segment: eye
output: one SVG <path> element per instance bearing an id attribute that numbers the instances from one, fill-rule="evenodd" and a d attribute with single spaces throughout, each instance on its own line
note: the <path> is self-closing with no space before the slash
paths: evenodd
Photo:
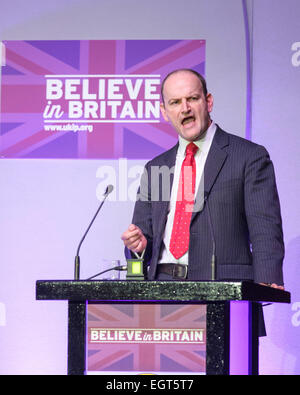
<path id="1" fill-rule="evenodd" d="M 195 101 L 199 100 L 199 96 L 193 96 L 189 98 L 189 101 Z"/>
<path id="2" fill-rule="evenodd" d="M 172 105 L 176 105 L 180 103 L 180 100 L 178 99 L 173 99 L 175 100 L 171 100 L 169 104 Z"/>

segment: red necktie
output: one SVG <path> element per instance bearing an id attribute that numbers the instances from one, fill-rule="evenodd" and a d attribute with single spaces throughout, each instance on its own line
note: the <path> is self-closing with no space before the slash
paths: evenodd
<path id="1" fill-rule="evenodd" d="M 186 148 L 186 156 L 182 164 L 177 195 L 176 207 L 173 226 L 170 243 L 170 251 L 175 258 L 178 259 L 188 251 L 189 243 L 189 230 L 190 224 L 194 203 L 196 172 L 196 165 L 194 156 L 198 149 L 198 148 L 194 143 L 190 143 Z"/>

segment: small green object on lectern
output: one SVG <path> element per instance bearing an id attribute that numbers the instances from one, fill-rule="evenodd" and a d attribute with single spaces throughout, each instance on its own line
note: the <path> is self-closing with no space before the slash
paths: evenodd
<path id="1" fill-rule="evenodd" d="M 143 265 L 143 259 L 127 259 L 127 272 L 126 279 L 131 280 L 144 280 Z"/>

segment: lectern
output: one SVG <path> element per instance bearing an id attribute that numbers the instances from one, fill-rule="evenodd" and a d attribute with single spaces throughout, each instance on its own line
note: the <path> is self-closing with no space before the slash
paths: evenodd
<path id="1" fill-rule="evenodd" d="M 248 323 L 248 374 L 258 374 L 258 325 L 257 314 L 259 302 L 290 303 L 290 293 L 288 292 L 246 281 L 240 282 L 202 281 L 147 281 L 129 280 L 114 281 L 104 280 L 100 281 L 48 280 L 41 280 L 36 282 L 36 300 L 68 300 L 68 374 L 85 374 L 86 370 L 86 311 L 87 303 L 96 303 L 100 305 L 117 303 L 138 304 L 183 304 L 199 305 L 203 304 L 207 305 L 206 322 L 206 374 L 213 375 L 230 375 L 230 336 L 232 315 L 235 311 L 230 312 L 232 302 L 242 303 L 247 302 L 249 306 Z"/>

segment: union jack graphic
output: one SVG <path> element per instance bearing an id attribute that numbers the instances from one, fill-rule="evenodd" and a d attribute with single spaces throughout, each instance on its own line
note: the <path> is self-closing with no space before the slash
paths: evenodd
<path id="1" fill-rule="evenodd" d="M 76 41 L 4 41 L 6 57 L 2 70 L 0 154 L 2 158 L 109 158 L 148 159 L 168 149 L 177 142 L 177 136 L 170 125 L 161 120 L 157 123 L 100 123 L 93 125 L 93 132 L 83 131 L 76 133 L 67 130 L 56 132 L 45 130 L 43 113 L 47 105 L 45 90 L 46 76 L 53 75 L 152 75 L 160 75 L 162 79 L 169 72 L 177 68 L 192 68 L 202 74 L 205 74 L 205 40 L 199 40 L 90 40 Z"/>
<path id="2" fill-rule="evenodd" d="M 144 304 L 137 305 L 127 304 L 114 304 L 108 305 L 88 304 L 88 344 L 87 371 L 120 371 L 159 372 L 192 372 L 205 373 L 206 357 L 206 305 L 166 305 Z M 92 342 L 90 336 L 92 328 L 126 328 L 129 332 L 130 328 L 136 329 L 155 328 L 172 330 L 200 328 L 204 333 L 204 341 L 197 344 L 187 342 L 173 343 L 121 342 L 117 344 L 111 343 Z"/>

